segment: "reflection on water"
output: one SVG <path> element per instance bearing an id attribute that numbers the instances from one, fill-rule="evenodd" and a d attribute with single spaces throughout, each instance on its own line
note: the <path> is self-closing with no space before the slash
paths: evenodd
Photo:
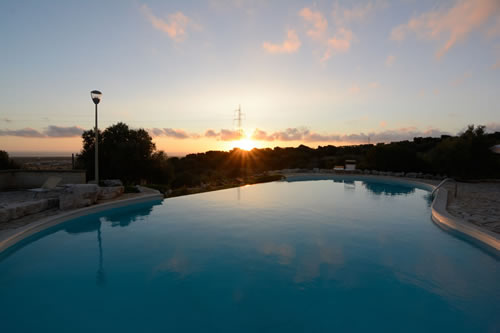
<path id="1" fill-rule="evenodd" d="M 428 332 L 485 332 L 499 328 L 500 294 L 500 262 L 438 229 L 430 220 L 430 211 L 423 200 L 424 192 L 403 186 L 355 181 L 326 180 L 312 182 L 272 183 L 169 199 L 153 210 L 152 204 L 90 216 L 60 226 L 57 232 L 52 232 L 27 245 L 9 258 L 0 261 L 0 311 L 6 331 L 42 331 L 53 332 L 76 331 L 125 332 L 152 331 L 195 332 L 316 331 L 369 332 L 375 327 L 381 331 Z M 27 312 L 33 320 L 18 321 L 15 317 Z M 73 320 L 74 313 L 86 320 Z"/>
<path id="2" fill-rule="evenodd" d="M 395 184 L 388 184 L 376 182 L 369 182 L 363 181 L 362 183 L 365 188 L 370 192 L 376 195 L 387 195 L 392 196 L 403 195 L 407 195 L 411 194 L 415 192 L 415 188 L 413 187 Z"/>
<path id="3" fill-rule="evenodd" d="M 103 257 L 102 242 L 101 233 L 101 229 L 100 226 L 97 232 L 98 243 L 99 251 L 99 267 L 96 276 L 96 284 L 100 286 L 104 286 L 106 283 L 106 278 L 103 265 Z"/>

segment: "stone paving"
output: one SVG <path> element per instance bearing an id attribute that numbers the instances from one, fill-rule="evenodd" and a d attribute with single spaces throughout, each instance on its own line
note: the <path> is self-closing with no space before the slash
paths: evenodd
<path id="1" fill-rule="evenodd" d="M 500 234 L 500 182 L 478 183 L 458 183 L 457 197 L 455 198 L 454 193 L 455 185 L 451 182 L 444 186 L 449 192 L 447 209 L 449 213 L 455 216 L 481 227 L 494 232 Z"/>

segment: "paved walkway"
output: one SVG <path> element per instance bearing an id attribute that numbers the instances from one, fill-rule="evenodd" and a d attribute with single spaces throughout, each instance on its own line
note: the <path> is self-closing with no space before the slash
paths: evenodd
<path id="1" fill-rule="evenodd" d="M 500 182 L 496 183 L 458 183 L 457 197 L 454 196 L 454 183 L 449 183 L 444 186 L 449 191 L 448 212 L 454 216 L 461 218 L 469 222 L 486 229 L 494 232 L 500 234 Z"/>

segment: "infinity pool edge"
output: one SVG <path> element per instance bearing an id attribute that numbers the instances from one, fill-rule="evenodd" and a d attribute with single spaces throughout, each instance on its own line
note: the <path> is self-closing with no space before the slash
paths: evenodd
<path id="1" fill-rule="evenodd" d="M 137 197 L 104 203 L 64 212 L 51 216 L 43 218 L 22 228 L 17 232 L 0 239 L 0 253 L 26 238 L 37 233 L 54 226 L 76 218 L 103 211 L 135 204 L 159 200 L 164 200 L 163 194 L 159 193 L 155 193 L 147 194 Z"/>

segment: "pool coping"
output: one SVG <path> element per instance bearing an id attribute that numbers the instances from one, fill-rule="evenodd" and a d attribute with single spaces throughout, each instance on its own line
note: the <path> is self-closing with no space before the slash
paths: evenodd
<path id="1" fill-rule="evenodd" d="M 500 252 L 500 235 L 496 234 L 450 214 L 447 210 L 448 198 L 448 190 L 442 187 L 436 191 L 431 207 L 431 220 L 437 225 L 446 229 L 451 229 L 474 239 Z M 346 174 L 314 173 L 294 173 L 292 174 L 285 174 L 285 178 L 304 177 L 318 177 L 343 178 L 381 180 L 387 180 L 414 185 L 425 188 L 431 191 L 437 188 L 435 185 L 428 183 L 423 180 L 402 177 L 382 176 L 355 174 L 350 175 Z"/>
<path id="2" fill-rule="evenodd" d="M 21 228 L 13 234 L 0 239 L 0 253 L 24 239 L 32 235 L 56 225 L 67 221 L 76 218 L 110 209 L 122 207 L 135 204 L 164 199 L 164 195 L 157 191 L 154 193 L 149 193 L 136 197 L 125 199 L 102 203 L 86 207 L 68 211 L 61 212 L 61 213 L 43 218 L 35 222 L 29 224 Z"/>
<path id="3" fill-rule="evenodd" d="M 114 201 L 60 213 L 56 215 L 47 217 L 23 227 L 19 231 L 0 240 L 0 253 L 20 241 L 30 236 L 43 230 L 71 219 L 106 210 L 126 206 L 132 204 L 165 199 L 160 192 L 143 195 L 138 197 Z M 464 220 L 452 215 L 447 211 L 448 191 L 444 188 L 439 188 L 436 192 L 435 196 L 431 205 L 431 220 L 438 226 L 454 230 L 466 235 L 487 245 L 500 252 L 500 236 L 488 230 L 483 229 Z M 413 185 L 430 191 L 434 190 L 436 186 L 417 179 L 402 178 L 387 176 L 337 174 L 323 173 L 296 173 L 292 174 L 285 174 L 286 180 L 290 179 L 304 177 L 328 178 L 349 179 L 358 179 L 383 180 Z"/>

